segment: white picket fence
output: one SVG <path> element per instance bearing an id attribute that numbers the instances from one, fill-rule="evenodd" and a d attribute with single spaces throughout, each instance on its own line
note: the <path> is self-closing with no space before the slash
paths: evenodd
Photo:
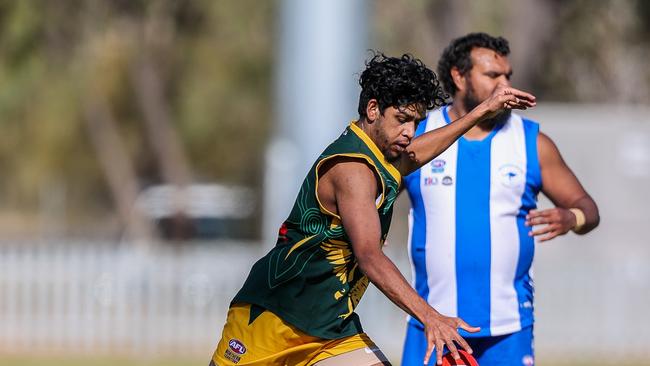
<path id="1" fill-rule="evenodd" d="M 174 354 L 208 356 L 220 336 L 229 301 L 239 288 L 253 261 L 259 257 L 259 245 L 236 243 L 175 248 L 162 248 L 146 252 L 103 244 L 79 243 L 37 245 L 24 243 L 20 244 L 0 244 L 0 353 L 48 353 L 53 352 L 155 355 Z"/>
<path id="2" fill-rule="evenodd" d="M 164 357 L 169 355 L 208 359 L 220 335 L 230 299 L 240 287 L 251 266 L 264 253 L 261 245 L 238 243 L 192 246 L 173 249 L 167 246 L 146 252 L 100 243 L 5 244 L 0 242 L 0 354 L 78 354 Z M 648 275 L 643 256 L 627 257 L 622 251 L 616 261 L 603 261 L 597 251 L 585 255 L 584 248 L 599 246 L 603 232 L 596 234 L 590 244 L 575 236 L 566 237 L 550 246 L 541 246 L 535 275 L 539 294 L 536 309 L 539 322 L 536 327 L 536 349 L 541 360 L 569 359 L 623 357 L 647 362 L 650 358 L 646 341 L 650 335 L 646 313 L 650 298 Z M 359 311 L 365 331 L 395 363 L 400 359 L 405 328 L 405 315 L 371 285 L 360 305 Z M 398 241 L 405 235 L 403 225 L 397 225 L 386 251 L 408 277 L 408 270 L 405 248 Z M 404 202 L 400 201 L 397 209 L 403 210 Z"/>

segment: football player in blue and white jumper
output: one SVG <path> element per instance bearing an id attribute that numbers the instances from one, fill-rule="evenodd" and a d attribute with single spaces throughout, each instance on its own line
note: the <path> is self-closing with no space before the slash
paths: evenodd
<path id="1" fill-rule="evenodd" d="M 564 161 L 552 140 L 540 131 L 537 123 L 506 110 L 499 115 L 475 126 L 437 158 L 404 179 L 412 205 L 409 217 L 409 249 L 414 275 L 413 285 L 417 292 L 442 314 L 462 318 L 470 324 L 482 327 L 479 333 L 461 332 L 472 348 L 480 366 L 504 365 L 534 366 L 533 337 L 533 285 L 530 271 L 533 260 L 535 237 L 542 241 L 550 240 L 571 230 L 578 234 L 586 234 L 599 224 L 598 207 Z M 446 92 L 453 98 L 453 103 L 429 113 L 427 119 L 419 124 L 416 136 L 454 122 L 485 100 L 500 83 L 509 86 L 512 69 L 508 59 L 509 47 L 507 40 L 482 33 L 473 33 L 454 40 L 444 51 L 438 65 L 438 73 Z M 427 349 L 426 335 L 417 319 L 409 318 L 402 365 L 420 365 Z M 556 207 L 537 211 L 537 197 L 540 190 Z"/>

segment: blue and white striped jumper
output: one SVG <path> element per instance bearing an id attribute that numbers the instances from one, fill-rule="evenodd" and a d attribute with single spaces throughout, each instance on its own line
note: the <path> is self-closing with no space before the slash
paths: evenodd
<path id="1" fill-rule="evenodd" d="M 462 137 L 437 158 L 404 179 L 412 205 L 409 217 L 409 248 L 415 290 L 441 313 L 448 316 L 459 316 L 471 325 L 482 327 L 480 333 L 470 334 L 463 331 L 461 335 L 472 337 L 494 336 L 513 333 L 533 324 L 533 283 L 531 269 L 534 253 L 534 239 L 528 235 L 530 228 L 524 225 L 525 217 L 529 210 L 536 208 L 537 195 L 541 188 L 541 178 L 537 150 L 538 124 L 513 113 L 507 122 L 494 128 L 483 140 L 468 140 Z M 451 122 L 448 115 L 449 105 L 432 112 L 418 127 L 416 136 Z M 410 318 L 410 322 L 418 324 L 418 320 Z"/>

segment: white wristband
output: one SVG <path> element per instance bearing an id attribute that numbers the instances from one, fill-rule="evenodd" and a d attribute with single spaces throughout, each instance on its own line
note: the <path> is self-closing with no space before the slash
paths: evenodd
<path id="1" fill-rule="evenodd" d="M 586 223 L 586 219 L 584 214 L 582 210 L 577 208 L 571 208 L 570 211 L 575 215 L 576 219 L 576 225 L 571 229 L 575 232 L 579 231 L 584 225 Z"/>

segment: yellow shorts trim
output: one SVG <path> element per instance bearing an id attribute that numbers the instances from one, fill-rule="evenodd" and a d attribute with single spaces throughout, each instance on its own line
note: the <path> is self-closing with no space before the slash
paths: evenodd
<path id="1" fill-rule="evenodd" d="M 366 347 L 377 348 L 367 335 L 363 333 L 340 339 L 328 340 L 308 335 L 284 321 L 276 315 L 269 311 L 265 311 L 260 315 L 249 325 L 250 311 L 250 304 L 235 304 L 229 309 L 226 323 L 223 330 L 221 339 L 213 355 L 212 360 L 216 366 L 288 365 L 307 366 L 330 357 Z"/>

